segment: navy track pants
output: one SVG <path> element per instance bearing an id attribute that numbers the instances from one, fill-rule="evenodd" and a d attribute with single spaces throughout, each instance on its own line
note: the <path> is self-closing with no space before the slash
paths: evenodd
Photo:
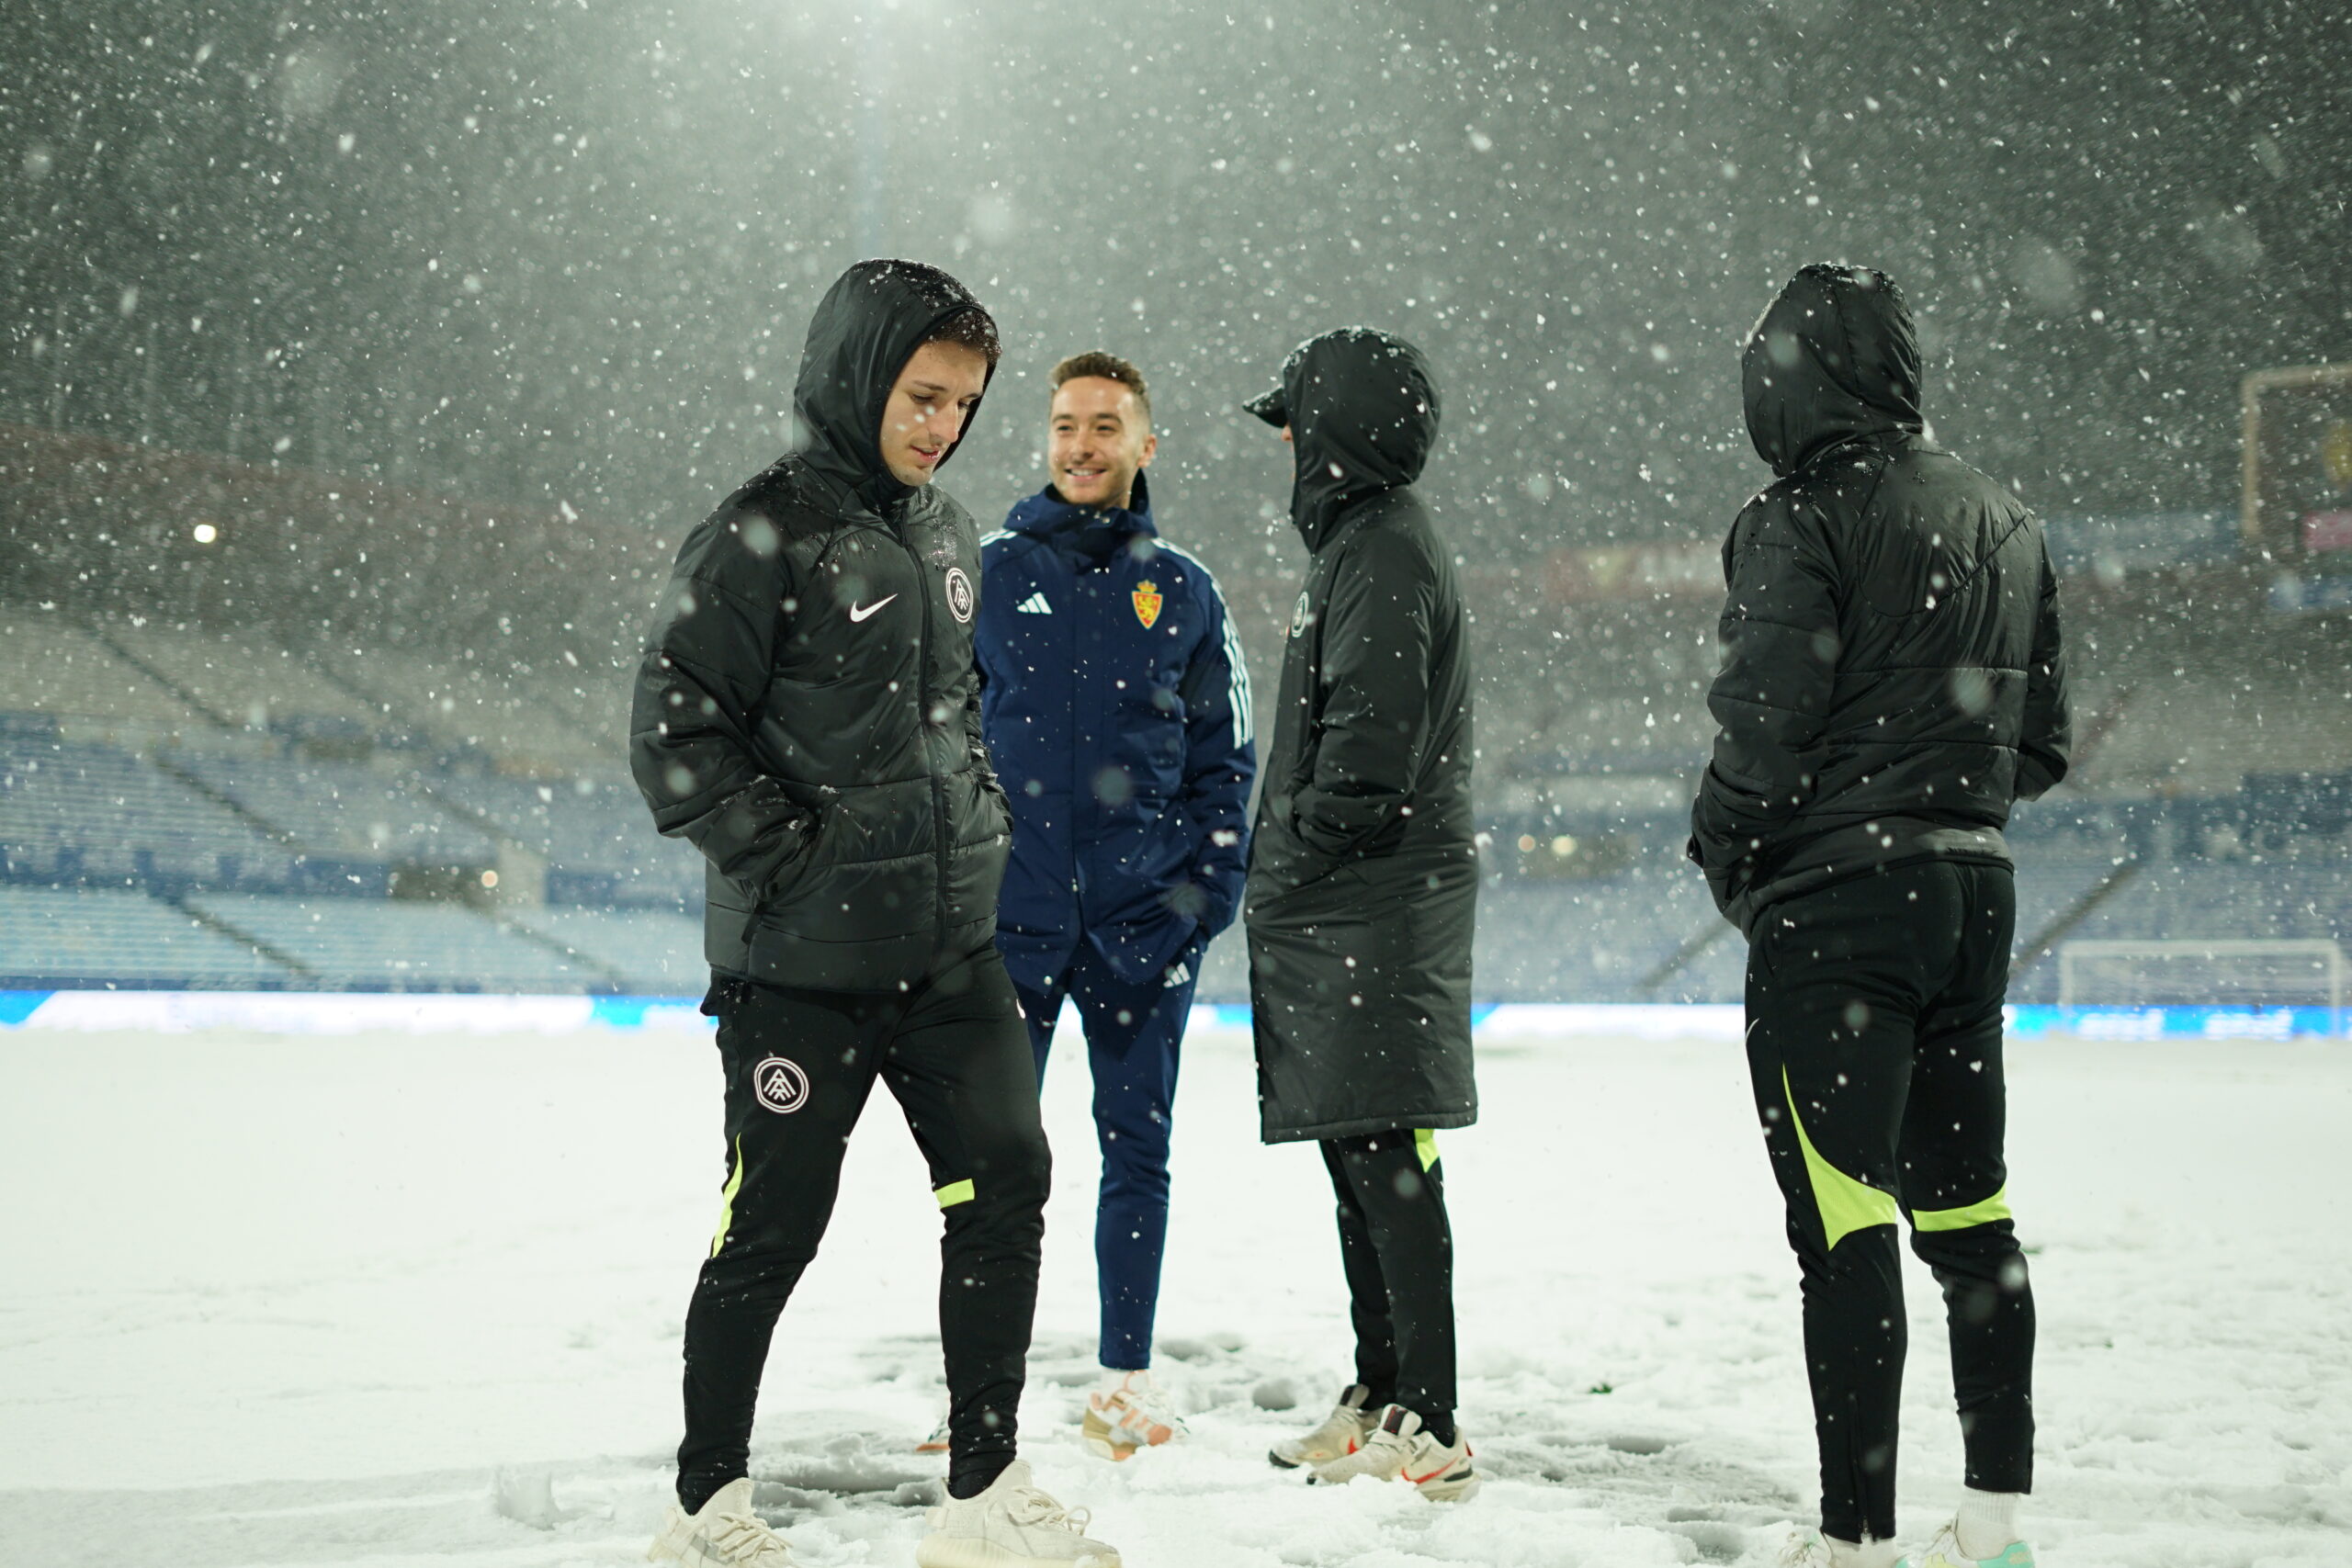
<path id="1" fill-rule="evenodd" d="M 1170 1136 L 1181 1053 L 1204 943 L 1190 943 L 1165 970 L 1142 982 L 1122 981 L 1089 941 L 1081 940 L 1067 966 L 1040 992 L 1016 983 L 1042 1084 L 1054 1028 L 1065 997 L 1075 1001 L 1083 1025 L 1093 1084 L 1093 1114 L 1103 1160 L 1095 1231 L 1101 1311 L 1100 1360 L 1106 1369 L 1135 1370 L 1149 1367 L 1168 1221 Z"/>

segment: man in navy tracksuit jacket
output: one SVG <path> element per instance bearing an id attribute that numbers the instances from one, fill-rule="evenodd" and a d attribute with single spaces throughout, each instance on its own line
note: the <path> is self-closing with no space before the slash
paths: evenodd
<path id="1" fill-rule="evenodd" d="M 1235 918 L 1246 870 L 1246 807 L 1256 768 L 1246 667 L 1217 585 L 1198 560 L 1158 538 L 1143 469 L 1153 453 L 1147 389 L 1134 367 L 1107 354 L 1082 354 L 1055 367 L 1048 440 L 1049 486 L 1012 508 L 1004 530 L 982 539 L 984 588 L 976 637 L 987 742 L 1012 807 L 1014 845 L 999 907 L 998 944 L 1023 1003 L 1041 1077 L 1063 998 L 1077 1001 L 1088 1042 L 1103 1165 L 1097 1228 L 1104 1385 L 1091 1400 L 1085 1435 L 1095 1450 L 1120 1459 L 1182 1431 L 1148 1372 L 1167 1216 L 1169 1137 L 1180 1047 L 1204 945 Z"/>

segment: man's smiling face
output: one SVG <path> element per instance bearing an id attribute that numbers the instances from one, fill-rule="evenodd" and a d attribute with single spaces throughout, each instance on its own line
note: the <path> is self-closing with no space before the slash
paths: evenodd
<path id="1" fill-rule="evenodd" d="M 1065 501 L 1081 506 L 1124 507 L 1129 504 L 1136 473 L 1149 465 L 1156 452 L 1157 440 L 1131 388 L 1106 377 L 1075 376 L 1056 390 L 1050 407 L 1047 460 L 1053 486 Z"/>

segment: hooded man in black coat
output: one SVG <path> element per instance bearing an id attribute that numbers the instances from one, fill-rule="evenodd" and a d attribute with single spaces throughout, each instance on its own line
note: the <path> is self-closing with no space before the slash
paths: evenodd
<path id="1" fill-rule="evenodd" d="M 2013 875 L 2002 831 L 2014 801 L 2041 795 L 2067 772 L 2068 715 L 2056 587 L 2039 525 L 2019 501 L 1930 440 L 1920 412 L 1920 360 L 1910 313 L 1891 279 L 1867 269 L 1814 265 L 1802 270 L 1763 315 L 1743 355 L 1747 428 L 1777 479 L 1744 509 L 1725 544 L 1724 661 L 1709 700 L 1721 729 L 1694 807 L 1691 849 L 1723 911 L 1748 937 L 1747 1047 L 1756 1098 L 1804 1277 L 1804 1332 L 1822 1458 L 1822 1530 L 1795 1561 L 1873 1568 L 1894 1561 L 1895 1452 L 1904 1333 L 1895 1226 L 1902 1216 L 1944 1289 L 1968 1466 L 1960 1516 L 1917 1566 L 2030 1568 L 2013 1516 L 2030 1481 L 2033 1303 L 2005 1190 L 2002 1012 L 2014 918 Z"/>
<path id="2" fill-rule="evenodd" d="M 971 636 L 982 573 L 973 519 L 929 481 L 959 444 L 999 357 L 995 323 L 959 282 L 921 264 L 882 260 L 853 265 L 828 291 L 811 320 L 793 404 L 798 448 L 732 494 L 684 540 L 639 670 L 631 726 L 632 769 L 661 831 L 691 840 L 709 861 L 705 938 L 726 1089 L 728 1168 L 719 1223 L 688 1310 L 679 1499 L 651 1555 L 695 1568 L 784 1568 L 789 1556 L 752 1509 L 747 1454 L 759 1382 L 776 1320 L 827 1225 L 848 1137 L 877 1078 L 898 1100 L 926 1160 L 944 1218 L 940 1325 L 951 1404 L 950 1496 L 916 1554 L 922 1567 L 1118 1562 L 1035 1486 L 1013 1448 L 1036 1290 L 1048 1166 L 1028 1035 L 991 937 L 1011 822 L 981 742 Z"/>
<path id="3" fill-rule="evenodd" d="M 1437 438 L 1440 400 L 1426 359 L 1409 343 L 1366 329 L 1342 329 L 1308 341 L 1289 357 L 1278 387 L 1247 406 L 1295 445 L 1291 517 L 1314 558 L 1291 618 L 1245 893 L 1263 1141 L 1317 1140 L 1334 1185 L 1357 1344 L 1357 1378 L 1322 1428 L 1273 1450 L 1277 1465 L 1315 1467 L 1317 1480 L 1404 1476 L 1434 1499 L 1465 1497 L 1477 1482 L 1455 1424 L 1452 1245 L 1434 1134 L 1476 1120 L 1470 1031 L 1471 953 L 1477 874 L 1472 812 L 1469 663 L 1464 609 L 1450 558 L 1414 485 Z"/>

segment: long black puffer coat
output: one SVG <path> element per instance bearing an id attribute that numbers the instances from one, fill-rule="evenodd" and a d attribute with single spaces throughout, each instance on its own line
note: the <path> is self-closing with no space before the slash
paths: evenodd
<path id="1" fill-rule="evenodd" d="M 716 972 L 775 984 L 852 991 L 888 991 L 990 942 L 1011 821 L 982 745 L 971 638 L 981 576 L 977 530 L 967 511 L 933 485 L 910 489 L 889 475 L 877 444 L 890 388 L 916 348 L 976 301 L 949 276 L 914 263 L 860 262 L 827 292 L 811 321 L 794 400 L 801 446 L 731 495 L 684 540 L 638 675 L 631 727 L 632 772 L 662 832 L 689 838 L 707 857 L 705 953 Z"/>
<path id="2" fill-rule="evenodd" d="M 1477 1116 L 1470 1031 L 1471 955 L 1477 875 L 1471 800 L 1470 670 L 1463 606 L 1450 556 L 1413 490 L 1436 437 L 1440 402 L 1427 363 L 1410 344 L 1351 328 L 1312 340 L 1291 356 L 1279 389 L 1250 406 L 1271 423 L 1290 425 L 1295 445 L 1292 518 L 1314 557 L 1291 619 L 1244 896 L 1263 1140 L 1276 1142 L 1469 1125 Z"/>
<path id="3" fill-rule="evenodd" d="M 1747 423 L 1756 449 L 1779 478 L 1743 509 L 1723 549 L 1729 594 L 1719 627 L 1725 657 L 1709 700 L 1720 729 L 1694 805 L 1690 848 L 1725 917 L 1747 932 L 1773 901 L 1883 868 L 1936 858 L 2009 864 L 2003 831 L 2014 800 L 2038 796 L 2066 774 L 2070 727 L 2056 583 L 2038 522 L 2018 499 L 1928 438 L 1919 409 L 1920 362 L 1911 314 L 1891 279 L 1867 269 L 1813 265 L 1800 271 L 1760 320 L 1743 357 Z"/>

